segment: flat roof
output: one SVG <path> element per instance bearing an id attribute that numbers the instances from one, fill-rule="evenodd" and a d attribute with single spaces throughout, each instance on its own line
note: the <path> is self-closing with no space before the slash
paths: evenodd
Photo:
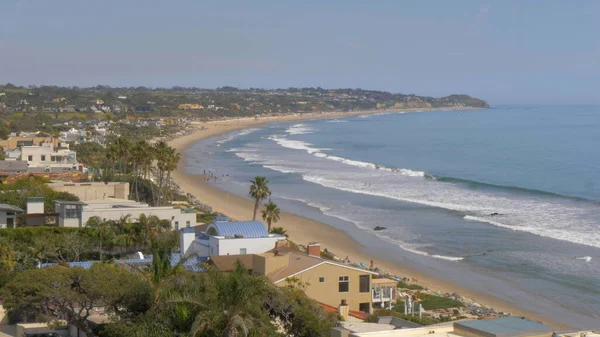
<path id="1" fill-rule="evenodd" d="M 553 329 L 541 323 L 535 322 L 525 319 L 517 317 L 503 317 L 495 319 L 467 321 L 455 323 L 455 327 L 464 328 L 477 331 L 477 332 L 493 336 L 517 336 L 546 333 L 552 333 Z"/>
<path id="2" fill-rule="evenodd" d="M 61 200 L 57 200 L 54 202 L 58 204 L 75 205 L 87 205 L 86 203 L 79 201 L 73 201 Z"/>

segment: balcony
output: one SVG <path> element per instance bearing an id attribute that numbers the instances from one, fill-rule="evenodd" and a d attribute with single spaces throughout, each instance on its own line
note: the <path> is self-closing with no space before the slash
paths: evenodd
<path id="1" fill-rule="evenodd" d="M 377 289 L 372 289 L 372 302 L 374 303 L 387 302 L 391 301 L 393 296 L 392 295 L 393 291 L 392 288 L 375 288 Z"/>

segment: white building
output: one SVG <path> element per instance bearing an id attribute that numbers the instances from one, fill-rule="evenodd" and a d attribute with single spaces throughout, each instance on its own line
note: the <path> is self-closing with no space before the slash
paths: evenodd
<path id="1" fill-rule="evenodd" d="M 183 254 L 195 254 L 202 257 L 210 256 L 227 255 L 261 254 L 274 249 L 277 241 L 286 240 L 285 236 L 278 234 L 272 234 L 268 233 L 265 225 L 260 221 L 238 222 L 217 221 L 208 225 L 206 232 L 196 236 L 194 228 L 184 228 L 180 233 L 180 252 Z"/>
<path id="2" fill-rule="evenodd" d="M 21 160 L 26 161 L 30 167 L 37 167 L 49 170 L 53 168 L 59 168 L 71 170 L 78 170 L 78 164 L 75 151 L 72 151 L 67 148 L 55 148 L 52 143 L 44 143 L 39 146 L 23 146 L 21 149 Z"/>
<path id="3" fill-rule="evenodd" d="M 195 210 L 178 209 L 170 206 L 152 207 L 147 204 L 123 199 L 106 198 L 106 199 L 87 201 L 88 202 L 62 201 L 56 201 L 56 213 L 58 213 L 58 225 L 62 227 L 83 227 L 91 217 L 97 217 L 103 220 L 118 220 L 129 215 L 131 222 L 136 222 L 142 213 L 147 216 L 156 216 L 162 220 L 169 220 L 173 229 L 177 229 L 196 225 L 196 214 Z"/>
<path id="4" fill-rule="evenodd" d="M 25 212 L 23 210 L 15 206 L 4 204 L 0 204 L 0 228 L 14 228 L 17 222 L 16 219 L 16 214 Z"/>

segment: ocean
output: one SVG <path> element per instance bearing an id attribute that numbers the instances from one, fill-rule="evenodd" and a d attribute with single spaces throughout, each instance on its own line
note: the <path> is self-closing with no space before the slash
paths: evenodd
<path id="1" fill-rule="evenodd" d="M 372 254 L 419 270 L 424 273 L 503 300 L 573 327 L 596 328 L 600 326 L 600 106 L 502 106 L 486 110 L 400 112 L 334 119 L 272 124 L 259 129 L 248 129 L 198 142 L 187 150 L 187 171 L 191 173 L 214 172 L 219 176 L 216 185 L 238 195 L 246 195 L 250 179 L 257 175 L 266 176 L 274 193 L 272 198 L 283 210 L 312 218 L 347 232 Z M 386 227 L 380 231 L 373 231 L 374 226 Z"/>

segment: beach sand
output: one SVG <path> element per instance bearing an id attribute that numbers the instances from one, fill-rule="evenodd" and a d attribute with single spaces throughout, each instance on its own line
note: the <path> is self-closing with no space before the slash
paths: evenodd
<path id="1" fill-rule="evenodd" d="M 320 242 L 322 250 L 326 248 L 341 258 L 348 256 L 351 261 L 359 261 L 368 265 L 372 259 L 375 266 L 398 276 L 416 278 L 420 284 L 434 290 L 443 292 L 456 293 L 467 298 L 476 300 L 479 304 L 493 308 L 497 311 L 508 312 L 514 315 L 525 316 L 531 319 L 539 321 L 558 329 L 564 329 L 569 327 L 556 323 L 552 319 L 521 310 L 499 299 L 477 293 L 455 284 L 451 284 L 397 264 L 374 257 L 365 252 L 364 247 L 344 232 L 322 223 L 300 216 L 283 212 L 280 220 L 276 225 L 284 228 L 294 242 L 305 245 L 310 242 Z M 185 156 L 176 171 L 172 173 L 172 177 L 182 190 L 195 196 L 204 204 L 211 206 L 213 211 L 223 213 L 236 220 L 246 220 L 252 217 L 254 201 L 246 198 L 226 192 L 208 183 L 204 182 L 200 175 L 185 173 Z M 245 118 L 197 123 L 198 130 L 194 132 L 170 141 L 170 145 L 183 153 L 185 149 L 199 140 L 246 128 L 257 127 L 272 122 L 282 122 L 321 118 L 347 117 L 353 115 L 361 115 L 369 113 L 381 113 L 381 111 L 363 111 L 348 113 L 309 114 L 293 116 L 269 117 L 257 119 L 253 118 Z M 426 109 L 413 109 L 421 111 Z"/>

